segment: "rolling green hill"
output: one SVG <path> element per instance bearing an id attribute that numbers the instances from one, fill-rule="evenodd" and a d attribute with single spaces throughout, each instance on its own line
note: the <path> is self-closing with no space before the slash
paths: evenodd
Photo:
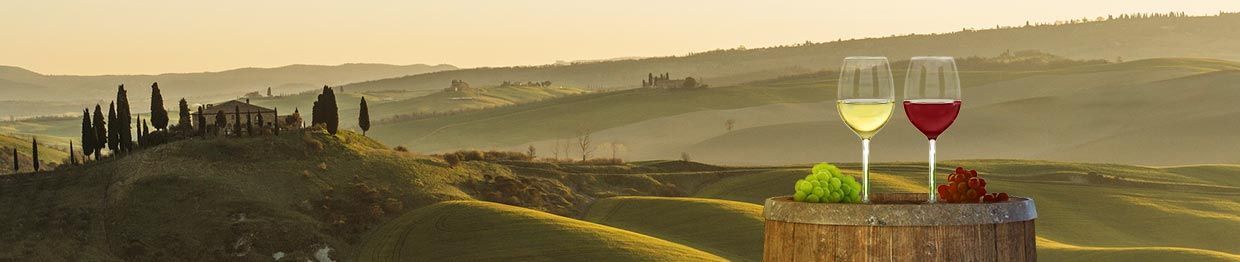
<path id="1" fill-rule="evenodd" d="M 29 137 L 17 137 L 9 135 L 0 134 L 0 174 L 4 174 L 13 173 L 13 149 L 17 149 L 18 160 L 21 172 L 28 172 L 33 171 L 33 164 L 31 142 Z M 42 170 L 48 170 L 55 169 L 58 165 L 67 163 L 69 162 L 67 149 L 48 146 L 40 142 L 39 147 L 40 161 Z M 82 157 L 79 152 L 76 152 L 79 159 Z"/>
<path id="2" fill-rule="evenodd" d="M 597 200 L 581 218 L 584 220 L 624 229 L 684 244 L 697 249 L 713 253 L 733 261 L 760 261 L 762 256 L 762 206 L 758 205 L 731 201 L 695 198 L 643 197 L 613 197 Z"/>
<path id="3" fill-rule="evenodd" d="M 640 86 L 641 78 L 652 72 L 668 72 L 675 77 L 694 76 L 713 86 L 731 85 L 756 80 L 835 68 L 844 56 L 863 54 L 886 56 L 901 59 L 917 55 L 986 56 L 1012 50 L 1036 49 L 1079 59 L 1121 59 L 1131 60 L 1162 57 L 1200 57 L 1235 60 L 1240 59 L 1234 47 L 1240 44 L 1234 37 L 1234 28 L 1240 24 L 1240 15 L 1226 14 L 1219 16 L 1134 19 L 1125 19 L 1073 24 L 958 31 L 950 33 L 907 35 L 750 49 L 734 49 L 703 52 L 688 55 L 565 65 L 465 69 L 356 83 L 348 86 L 360 90 L 415 90 L 438 89 L 440 84 L 456 79 L 478 84 L 495 84 L 508 80 L 548 80 L 566 85 L 594 88 L 628 88 Z"/>
<path id="4" fill-rule="evenodd" d="M 51 261 L 74 260 L 269 260 L 276 256 L 299 261 L 324 256 L 342 260 L 391 260 L 456 258 L 537 260 L 541 259 L 608 258 L 619 260 L 666 260 L 669 256 L 686 255 L 705 260 L 756 260 L 761 251 L 760 203 L 764 198 L 791 193 L 790 184 L 806 172 L 807 166 L 724 167 L 677 161 L 650 161 L 611 165 L 510 161 L 467 161 L 452 167 L 438 158 L 391 150 L 375 141 L 347 131 L 334 136 L 312 131 L 287 133 L 277 137 L 191 139 L 144 149 L 128 155 L 38 174 L 0 175 L 0 225 L 0 242 L 0 259 Z M 1240 234 L 1239 169 L 1229 165 L 1157 167 L 1020 160 L 970 160 L 941 162 L 942 173 L 959 164 L 980 170 L 989 182 L 989 189 L 1034 198 L 1038 206 L 1039 255 L 1047 260 L 1089 258 L 1093 261 L 1124 261 L 1135 257 L 1174 260 L 1236 260 L 1237 248 L 1226 236 Z M 873 187 L 878 192 L 922 192 L 923 163 L 879 163 L 874 166 Z M 846 174 L 857 174 L 857 164 L 841 164 Z"/>
<path id="5" fill-rule="evenodd" d="M 1140 60 L 1122 63 L 1052 65 L 1032 67 L 1007 67 L 961 61 L 964 107 L 959 119 L 940 141 L 939 156 L 944 159 L 1013 158 L 1168 165 L 1206 163 L 1240 163 L 1229 151 L 1240 145 L 1240 139 L 1226 132 L 1238 128 L 1239 109 L 1228 105 L 1239 90 L 1228 83 L 1237 81 L 1240 64 L 1222 60 L 1177 58 Z M 624 145 L 617 156 L 633 160 L 678 158 L 684 151 L 698 161 L 734 164 L 784 164 L 820 161 L 856 161 L 859 142 L 839 120 L 833 109 L 836 75 L 826 72 L 763 80 L 734 86 L 692 90 L 638 89 L 594 94 L 455 115 L 377 124 L 370 133 L 382 142 L 434 152 L 464 148 L 524 150 L 529 144 L 545 151 L 573 138 L 580 129 L 591 129 L 598 146 L 595 155 L 610 155 L 609 143 Z M 906 121 L 901 108 L 897 108 L 889 125 L 874 139 L 874 159 L 881 161 L 903 161 L 924 159 L 924 137 Z M 1150 154 L 1146 148 L 1156 148 L 1177 154 Z M 729 131 L 724 125 L 729 120 L 735 121 L 735 128 Z M 897 90 L 902 89 L 902 78 L 897 77 Z M 896 76 L 904 75 L 898 62 Z"/>
<path id="6" fill-rule="evenodd" d="M 358 261 L 463 260 L 483 261 L 518 260 L 655 261 L 688 260 L 697 261 L 723 261 L 720 257 L 673 242 L 606 226 L 512 206 L 478 201 L 449 201 L 423 208 L 400 217 L 374 232 L 362 248 Z"/>

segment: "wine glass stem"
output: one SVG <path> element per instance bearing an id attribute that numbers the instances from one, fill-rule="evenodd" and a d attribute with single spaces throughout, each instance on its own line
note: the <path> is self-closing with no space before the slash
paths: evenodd
<path id="1" fill-rule="evenodd" d="M 935 182 L 936 158 L 936 139 L 929 139 L 929 155 L 928 163 L 929 161 L 928 182 L 929 187 L 928 202 L 931 203 L 935 203 L 937 200 Z"/>
<path id="2" fill-rule="evenodd" d="M 869 180 L 869 165 L 870 143 L 870 139 L 862 139 L 863 150 L 862 153 L 862 167 L 863 171 L 862 178 L 863 189 L 862 200 L 863 203 L 870 203 L 869 197 L 870 193 Z"/>

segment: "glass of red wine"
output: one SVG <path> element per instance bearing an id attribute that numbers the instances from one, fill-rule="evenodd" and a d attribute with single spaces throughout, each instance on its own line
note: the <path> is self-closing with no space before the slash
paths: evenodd
<path id="1" fill-rule="evenodd" d="M 903 105 L 907 116 L 911 123 L 929 139 L 929 174 L 928 178 L 929 186 L 928 203 L 936 203 L 935 170 L 936 139 L 956 120 L 961 104 L 959 77 L 953 57 L 913 57 L 910 61 L 910 66 L 906 76 L 904 101 Z"/>

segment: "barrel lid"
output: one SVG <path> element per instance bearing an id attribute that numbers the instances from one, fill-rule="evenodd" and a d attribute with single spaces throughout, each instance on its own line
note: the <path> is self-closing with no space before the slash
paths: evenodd
<path id="1" fill-rule="evenodd" d="M 1031 198 L 1011 197 L 1009 201 L 994 203 L 939 203 L 933 204 L 923 203 L 928 195 L 919 193 L 882 193 L 871 195 L 871 204 L 836 203 L 810 203 L 793 201 L 790 196 L 771 197 L 765 201 L 764 216 L 767 220 L 809 224 L 841 225 L 894 226 L 931 226 L 993 224 L 1034 220 L 1037 216 L 1034 202 Z"/>

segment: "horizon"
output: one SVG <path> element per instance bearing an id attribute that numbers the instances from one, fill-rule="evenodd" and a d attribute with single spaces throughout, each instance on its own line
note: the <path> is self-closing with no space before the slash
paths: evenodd
<path id="1" fill-rule="evenodd" d="M 801 2 L 781 4 L 717 3 L 668 3 L 580 4 L 555 1 L 535 4 L 493 3 L 486 8 L 474 8 L 462 3 L 407 4 L 403 3 L 353 5 L 322 2 L 291 4 L 286 2 L 254 4 L 232 2 L 201 5 L 171 3 L 127 3 L 103 5 L 91 3 L 21 3 L 0 13 L 0 23 L 20 41 L 0 44 L 1 63 L 47 75 L 143 75 L 215 72 L 246 68 L 271 68 L 298 65 L 385 64 L 392 65 L 445 64 L 463 68 L 551 65 L 558 62 L 677 56 L 704 51 L 742 47 L 757 48 L 812 42 L 818 43 L 899 35 L 957 32 L 964 28 L 985 29 L 1008 26 L 1135 13 L 1183 12 L 1196 17 L 1240 9 L 1240 3 L 1204 0 L 1178 3 L 1143 1 L 1114 7 L 1119 1 L 1027 3 L 972 1 L 951 5 L 897 2 L 851 6 Z M 858 12 L 831 14 L 841 8 L 872 10 L 891 5 L 906 5 L 905 9 L 876 11 L 882 19 L 866 26 L 832 26 L 869 17 Z M 477 12 L 473 17 L 436 17 L 443 13 L 459 14 Z M 152 16 L 115 16 L 116 13 L 153 12 Z M 152 33 L 162 34 L 151 42 L 136 40 Z M 643 12 L 650 10 L 704 10 L 700 12 Z M 582 19 L 581 25 L 563 25 L 564 19 Z M 1055 6 L 1069 3 L 1082 7 L 1066 10 Z M 976 12 L 956 12 L 961 6 L 972 6 Z M 427 11 L 426 17 L 408 14 Z M 540 12 L 555 12 L 550 15 L 528 15 Z M 193 11 L 193 15 L 180 16 L 176 14 Z M 408 27 L 393 29 L 392 24 Z M 151 17 L 159 23 L 143 20 Z"/>

